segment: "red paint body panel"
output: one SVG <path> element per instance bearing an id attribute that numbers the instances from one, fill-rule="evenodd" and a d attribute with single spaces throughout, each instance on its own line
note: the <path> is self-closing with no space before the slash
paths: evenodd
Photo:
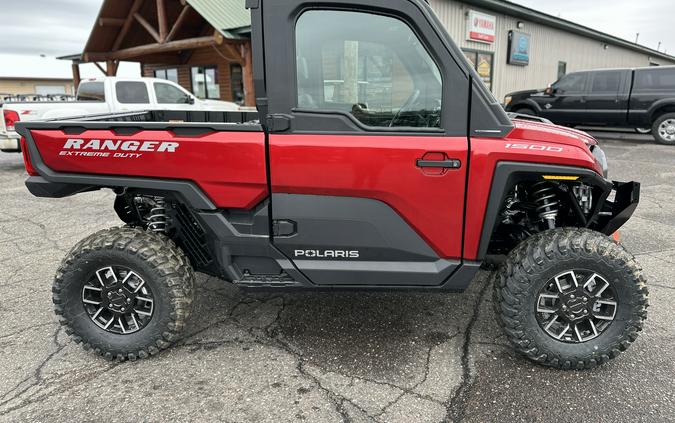
<path id="1" fill-rule="evenodd" d="M 471 138 L 471 165 L 467 198 L 466 227 L 464 250 L 464 258 L 471 260 L 477 257 L 481 235 L 495 168 L 498 162 L 503 161 L 523 162 L 580 167 L 593 170 L 601 175 L 603 170 L 586 145 L 595 143 L 594 139 L 582 132 L 552 125 L 519 121 L 515 121 L 516 126 L 507 137 L 501 139 L 495 138 Z M 549 151 L 514 148 L 508 146 L 515 145 L 534 145 L 538 147 L 554 147 L 557 151 Z"/>
<path id="2" fill-rule="evenodd" d="M 70 135 L 58 130 L 33 130 L 31 133 L 43 160 L 50 169 L 59 172 L 106 175 L 114 175 L 189 180 L 195 182 L 219 208 L 251 209 L 268 195 L 265 159 L 265 136 L 263 132 L 237 132 L 221 131 L 199 136 L 178 136 L 169 131 L 145 130 L 129 136 L 116 135 L 109 130 L 89 130 L 77 135 Z M 136 158 L 113 157 L 114 151 L 102 149 L 77 149 L 82 152 L 107 152 L 112 155 L 105 157 L 95 157 L 62 155 L 64 148 L 67 139 L 81 139 L 87 142 L 91 139 L 121 141 L 162 141 L 179 143 L 175 152 L 116 151 L 120 153 L 137 153 L 142 155 Z"/>
<path id="3" fill-rule="evenodd" d="M 463 208 L 466 177 L 467 141 L 464 137 L 404 136 L 315 135 L 272 135 L 270 137 L 270 150 L 272 189 L 274 193 L 304 194 L 361 197 L 379 200 L 390 206 L 431 246 L 440 257 L 456 258 L 461 256 Z M 463 167 L 435 174 L 428 167 L 424 171 L 416 166 L 416 160 L 430 153 L 442 153 L 429 157 L 437 160 L 444 152 L 448 158 L 461 160 Z"/>

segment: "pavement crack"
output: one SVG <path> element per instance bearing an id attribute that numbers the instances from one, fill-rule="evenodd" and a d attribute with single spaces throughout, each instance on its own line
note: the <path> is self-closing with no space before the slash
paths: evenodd
<path id="1" fill-rule="evenodd" d="M 461 382 L 451 399 L 446 404 L 446 408 L 447 412 L 444 421 L 460 422 L 463 418 L 465 402 L 468 390 L 472 382 L 473 377 L 471 373 L 470 353 L 471 345 L 471 337 L 473 329 L 480 315 L 481 307 L 485 297 L 485 294 L 490 286 L 492 286 L 491 279 L 488 279 L 480 290 L 474 309 L 473 313 L 468 323 L 464 333 L 464 341 L 462 347 L 462 354 L 461 358 L 462 372 Z"/>

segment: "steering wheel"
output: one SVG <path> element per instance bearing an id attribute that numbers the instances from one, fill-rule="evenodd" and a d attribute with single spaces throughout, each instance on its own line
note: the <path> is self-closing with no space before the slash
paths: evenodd
<path id="1" fill-rule="evenodd" d="M 388 126 L 392 128 L 397 120 L 398 120 L 402 113 L 412 105 L 416 103 L 421 93 L 422 92 L 418 89 L 413 92 L 413 93 L 393 117 Z"/>

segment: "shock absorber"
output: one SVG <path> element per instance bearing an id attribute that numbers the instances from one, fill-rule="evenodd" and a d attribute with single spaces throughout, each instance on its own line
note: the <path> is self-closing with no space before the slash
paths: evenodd
<path id="1" fill-rule="evenodd" d="M 558 212 L 559 203 L 555 189 L 550 182 L 541 181 L 532 185 L 532 197 L 536 205 L 535 210 L 542 222 L 544 222 L 548 227 L 548 229 L 554 229 Z"/>
<path id="2" fill-rule="evenodd" d="M 166 203 L 163 197 L 154 197 L 153 201 L 154 204 L 149 213 L 147 218 L 148 224 L 148 229 L 151 231 L 161 233 L 166 233 L 168 225 L 168 216 L 166 212 Z"/>

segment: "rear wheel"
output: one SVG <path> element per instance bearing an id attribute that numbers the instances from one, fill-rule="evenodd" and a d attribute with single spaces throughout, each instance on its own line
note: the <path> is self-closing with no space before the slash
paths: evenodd
<path id="1" fill-rule="evenodd" d="M 172 241 L 160 235 L 135 228 L 125 227 L 100 231 L 86 238 L 76 245 L 63 261 L 56 275 L 53 288 L 53 298 L 56 313 L 69 334 L 87 350 L 92 350 L 106 358 L 119 360 L 145 358 L 167 347 L 180 336 L 191 311 L 194 275 L 186 257 Z"/>
<path id="2" fill-rule="evenodd" d="M 675 145 L 675 113 L 666 113 L 656 119 L 652 127 L 652 132 L 655 138 L 659 143 L 667 145 Z"/>
<path id="3" fill-rule="evenodd" d="M 516 350 L 537 363 L 556 368 L 590 368 L 614 358 L 636 339 L 646 317 L 647 289 L 641 271 L 634 258 L 620 245 L 603 234 L 583 229 L 554 229 L 536 235 L 523 242 L 513 250 L 497 272 L 495 285 L 498 315 L 508 337 Z"/>

